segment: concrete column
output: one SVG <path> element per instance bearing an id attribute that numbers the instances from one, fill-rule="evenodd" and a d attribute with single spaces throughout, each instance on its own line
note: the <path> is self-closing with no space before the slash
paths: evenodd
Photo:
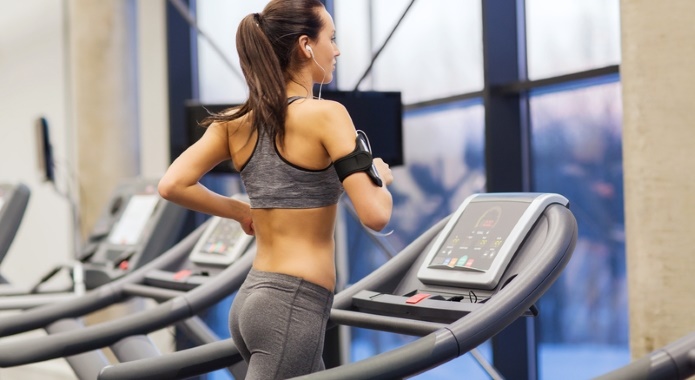
<path id="1" fill-rule="evenodd" d="M 137 1 L 138 57 L 139 115 L 141 150 L 141 175 L 148 178 L 160 178 L 168 167 L 170 162 L 169 145 L 169 98 L 168 94 L 166 8 L 167 0 Z"/>
<path id="2" fill-rule="evenodd" d="M 695 2 L 688 0 L 655 1 L 651 0 L 621 0 L 622 56 L 621 70 L 624 110 L 624 169 L 630 329 L 630 347 L 633 358 L 637 358 L 674 340 L 693 330 L 693 313 L 695 309 L 695 160 L 693 154 L 695 147 L 695 73 L 692 68 L 695 57 L 695 23 L 691 22 L 695 10 Z"/>
<path id="3" fill-rule="evenodd" d="M 105 206 L 114 188 L 122 179 L 138 176 L 140 166 L 140 157 L 137 96 L 137 52 L 135 3 L 131 0 L 69 0 L 69 25 L 72 77 L 77 168 L 77 180 L 79 187 L 81 219 L 83 235 L 90 230 Z"/>

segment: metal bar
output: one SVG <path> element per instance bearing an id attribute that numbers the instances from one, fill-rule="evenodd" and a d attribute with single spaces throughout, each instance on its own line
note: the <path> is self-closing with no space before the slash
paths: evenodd
<path id="1" fill-rule="evenodd" d="M 619 73 L 619 64 L 595 69 L 563 75 L 536 80 L 530 80 L 520 81 L 498 86 L 491 86 L 491 91 L 502 95 L 522 93 L 536 88 L 565 83 L 575 81 L 609 75 Z"/>
<path id="2" fill-rule="evenodd" d="M 470 350 L 470 353 L 476 361 L 488 375 L 491 379 L 496 380 L 505 380 L 494 367 L 491 363 L 488 362 L 477 349 Z"/>
<path id="3" fill-rule="evenodd" d="M 362 76 L 354 87 L 354 91 L 358 91 L 359 87 L 362 82 L 370 72 L 376 60 L 392 37 L 404 18 L 411 8 L 415 1 L 416 0 L 411 0 L 411 1 L 386 39 L 381 46 L 373 56 L 368 67 L 365 71 Z"/>
<path id="4" fill-rule="evenodd" d="M 170 0 L 170 1 L 174 7 L 191 27 L 205 40 L 210 44 L 213 49 L 220 57 L 232 72 L 242 83 L 246 83 L 244 78 L 235 67 L 219 46 L 210 38 L 208 34 L 201 29 L 197 23 L 194 16 L 190 12 L 185 4 L 180 0 Z"/>

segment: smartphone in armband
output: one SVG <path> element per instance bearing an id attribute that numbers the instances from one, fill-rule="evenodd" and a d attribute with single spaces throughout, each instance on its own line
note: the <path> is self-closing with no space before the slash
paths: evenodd
<path id="1" fill-rule="evenodd" d="M 372 155 L 371 145 L 367 136 L 365 132 L 361 130 L 357 130 L 357 134 L 356 143 L 358 144 L 357 148 L 363 151 L 365 151 Z M 366 171 L 373 183 L 381 188 L 383 186 L 383 182 L 373 162 L 372 162 L 370 166 Z"/>

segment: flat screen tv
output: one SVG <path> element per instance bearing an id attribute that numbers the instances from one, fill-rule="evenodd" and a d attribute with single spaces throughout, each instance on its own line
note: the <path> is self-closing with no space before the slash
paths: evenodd
<path id="1" fill-rule="evenodd" d="M 185 104 L 186 136 L 186 142 L 183 148 L 184 150 L 202 137 L 206 129 L 198 124 L 211 113 L 218 113 L 236 105 L 234 104 L 204 104 L 194 101 L 189 101 Z M 236 173 L 230 160 L 216 166 L 211 172 L 216 173 Z"/>
<path id="2" fill-rule="evenodd" d="M 381 158 L 392 167 L 403 164 L 402 120 L 403 108 L 400 92 L 354 91 L 334 91 L 322 90 L 322 98 L 333 100 L 343 104 L 350 114 L 356 129 L 363 130 L 368 136 L 374 157 Z"/>

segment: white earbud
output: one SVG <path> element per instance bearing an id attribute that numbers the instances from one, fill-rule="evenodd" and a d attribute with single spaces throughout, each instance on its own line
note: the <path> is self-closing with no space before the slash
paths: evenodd
<path id="1" fill-rule="evenodd" d="M 317 66 L 323 71 L 323 77 L 320 83 L 318 99 L 320 100 L 321 98 L 321 92 L 324 79 L 325 81 L 326 74 L 326 70 L 317 62 L 313 52 L 313 50 L 310 45 L 306 44 L 305 48 L 310 54 L 312 59 Z"/>

